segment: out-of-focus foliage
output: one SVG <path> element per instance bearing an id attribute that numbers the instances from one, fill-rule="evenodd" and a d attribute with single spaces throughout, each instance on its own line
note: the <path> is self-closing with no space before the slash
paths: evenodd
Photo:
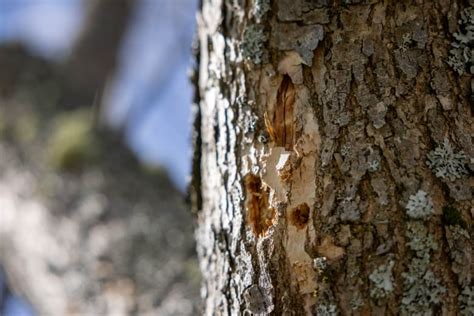
<path id="1" fill-rule="evenodd" d="M 72 110 L 63 97 L 65 91 L 60 67 L 29 54 L 19 46 L 0 47 L 0 66 L 7 65 L 0 75 L 0 115 L 2 124 L 0 136 L 0 198 L 2 222 L 0 226 L 0 263 L 13 278 L 10 285 L 16 290 L 20 290 L 38 312 L 45 315 L 74 313 L 95 315 L 120 313 L 127 314 L 133 313 L 159 315 L 193 315 L 197 313 L 199 278 L 192 233 L 192 217 L 183 202 L 183 197 L 172 185 L 164 169 L 143 167 L 124 144 L 121 135 L 96 125 L 91 106 Z"/>
<path id="2" fill-rule="evenodd" d="M 52 130 L 49 139 L 47 149 L 48 158 L 53 166 L 61 170 L 75 170 L 84 168 L 88 164 L 92 163 L 97 158 L 100 149 L 93 130 L 93 117 L 90 109 L 79 109 L 74 111 L 64 113 L 57 116 L 52 123 Z"/>

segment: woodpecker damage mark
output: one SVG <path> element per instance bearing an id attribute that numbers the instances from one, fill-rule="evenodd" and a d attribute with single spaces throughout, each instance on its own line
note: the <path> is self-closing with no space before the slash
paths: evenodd
<path id="1" fill-rule="evenodd" d="M 289 218 L 289 222 L 293 225 L 297 227 L 299 229 L 304 229 L 307 225 L 309 221 L 310 215 L 310 209 L 308 205 L 309 204 L 304 203 L 299 205 L 291 211 Z"/>
<path id="2" fill-rule="evenodd" d="M 275 209 L 269 206 L 269 193 L 270 189 L 262 184 L 261 178 L 253 174 L 250 173 L 245 176 L 246 199 L 247 221 L 247 225 L 250 225 L 254 234 L 258 237 L 264 236 L 269 228 L 272 226 L 276 217 L 276 213 Z"/>
<path id="3" fill-rule="evenodd" d="M 294 140 L 294 116 L 295 96 L 296 94 L 295 87 L 289 75 L 284 75 L 279 88 L 278 87 L 276 102 L 272 120 L 271 120 L 265 112 L 265 124 L 268 132 L 273 142 L 279 147 L 284 147 L 288 151 L 293 150 Z"/>

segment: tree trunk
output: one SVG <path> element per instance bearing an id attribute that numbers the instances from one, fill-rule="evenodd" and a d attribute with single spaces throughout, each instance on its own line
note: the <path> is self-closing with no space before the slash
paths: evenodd
<path id="1" fill-rule="evenodd" d="M 390 315 L 473 314 L 472 251 L 472 189 L 473 151 L 472 88 L 473 4 L 466 1 L 313 1 L 295 0 L 215 1 L 203 0 L 198 18 L 199 36 L 196 128 L 198 132 L 195 141 L 194 206 L 198 215 L 198 250 L 203 277 L 204 314 L 243 314 Z"/>

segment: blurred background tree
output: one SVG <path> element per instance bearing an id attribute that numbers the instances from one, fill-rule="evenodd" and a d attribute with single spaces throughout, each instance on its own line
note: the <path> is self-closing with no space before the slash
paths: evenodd
<path id="1" fill-rule="evenodd" d="M 199 274 L 195 258 L 192 217 L 183 201 L 189 164 L 189 116 L 192 90 L 187 82 L 191 40 L 194 27 L 194 1 L 122 0 L 50 0 L 32 1 L 0 0 L 0 183 L 0 264 L 4 271 L 0 279 L 0 314 L 17 315 L 114 314 L 192 315 L 196 313 L 198 304 Z M 40 41 L 38 36 L 47 26 L 56 28 L 56 38 Z M 16 303 L 21 295 L 32 307 Z"/>

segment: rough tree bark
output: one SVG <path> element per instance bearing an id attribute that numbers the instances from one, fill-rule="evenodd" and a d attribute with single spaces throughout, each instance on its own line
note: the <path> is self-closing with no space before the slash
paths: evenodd
<path id="1" fill-rule="evenodd" d="M 243 314 L 392 315 L 473 314 L 472 251 L 472 143 L 473 3 L 466 1 L 385 1 L 267 0 L 241 1 L 203 0 L 198 17 L 199 39 L 197 82 L 196 150 L 193 199 L 198 218 L 198 250 L 203 277 L 204 314 Z"/>

